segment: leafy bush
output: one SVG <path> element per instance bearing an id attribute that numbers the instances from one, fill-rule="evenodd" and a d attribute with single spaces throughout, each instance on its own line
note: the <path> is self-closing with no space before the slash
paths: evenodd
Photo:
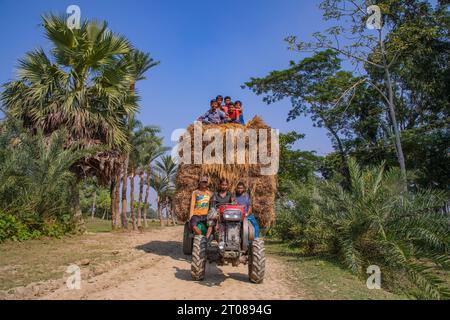
<path id="1" fill-rule="evenodd" d="M 11 214 L 6 214 L 0 211 L 0 243 L 6 240 L 21 241 L 38 237 L 42 234 L 37 230 L 29 231 L 25 224 L 21 222 Z"/>
<path id="2" fill-rule="evenodd" d="M 378 265 L 381 269 L 383 277 L 391 286 L 421 298 L 443 298 L 449 296 L 449 287 L 436 274 L 436 270 L 448 270 L 450 234 L 448 214 L 441 209 L 446 200 L 446 194 L 437 191 L 423 190 L 414 193 L 404 191 L 400 170 L 394 169 L 385 172 L 383 165 L 362 171 L 352 159 L 349 163 L 352 186 L 350 190 L 345 190 L 337 183 L 325 181 L 292 189 L 292 193 L 280 201 L 281 208 L 277 223 L 278 234 L 295 244 L 314 252 L 324 250 L 329 253 L 337 254 L 346 266 L 355 273 L 363 275 L 368 265 Z"/>
<path id="3" fill-rule="evenodd" d="M 0 239 L 24 240 L 42 235 L 59 236 L 71 230 L 73 221 L 70 216 L 72 209 L 72 196 L 69 190 L 76 182 L 74 175 L 70 171 L 71 165 L 77 160 L 91 151 L 79 151 L 76 145 L 70 148 L 64 147 L 66 134 L 63 130 L 55 132 L 51 136 L 46 136 L 40 131 L 32 134 L 26 131 L 18 121 L 11 120 L 0 124 L 0 209 L 8 214 L 2 214 L 2 229 Z"/>

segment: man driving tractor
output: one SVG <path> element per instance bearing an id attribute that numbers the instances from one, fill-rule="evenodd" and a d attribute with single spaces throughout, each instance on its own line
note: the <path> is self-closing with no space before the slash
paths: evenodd
<path id="1" fill-rule="evenodd" d="M 236 268 L 241 263 L 248 264 L 249 281 L 260 284 L 264 279 L 265 261 L 264 244 L 263 240 L 258 238 L 259 234 L 259 227 L 255 218 L 252 214 L 250 197 L 245 191 L 245 183 L 239 182 L 236 187 L 236 197 L 228 189 L 228 182 L 224 179 L 220 180 L 218 191 L 213 193 L 208 190 L 209 177 L 203 176 L 200 180 L 198 188 L 192 194 L 190 208 L 190 220 L 185 224 L 183 240 L 183 253 L 192 255 L 191 264 L 191 273 L 192 279 L 198 281 L 204 279 L 206 262 L 215 262 L 220 266 L 230 263 Z"/>

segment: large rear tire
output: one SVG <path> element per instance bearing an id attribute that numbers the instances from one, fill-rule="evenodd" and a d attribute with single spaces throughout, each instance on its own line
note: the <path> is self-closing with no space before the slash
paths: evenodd
<path id="1" fill-rule="evenodd" d="M 203 280 L 205 275 L 206 261 L 206 248 L 207 242 L 206 237 L 199 235 L 195 235 L 193 242 L 192 254 L 191 269 L 191 275 L 193 280 L 198 281 Z"/>
<path id="2" fill-rule="evenodd" d="M 248 268 L 249 280 L 254 283 L 262 283 L 264 279 L 265 269 L 265 254 L 264 241 L 260 239 L 255 239 L 252 243 L 249 249 L 248 259 L 249 258 L 248 264 Z"/>
<path id="3" fill-rule="evenodd" d="M 183 253 L 186 255 L 190 255 L 192 254 L 193 240 L 192 234 L 189 226 L 189 222 L 186 222 L 184 226 L 183 243 Z"/>

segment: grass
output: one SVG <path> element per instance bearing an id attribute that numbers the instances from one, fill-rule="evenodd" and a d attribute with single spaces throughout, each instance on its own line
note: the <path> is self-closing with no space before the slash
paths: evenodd
<path id="1" fill-rule="evenodd" d="M 111 220 L 107 220 L 96 218 L 93 219 L 89 217 L 87 218 L 86 219 L 86 228 L 88 233 L 102 233 L 111 232 L 112 230 Z M 148 226 L 144 231 L 148 229 L 149 230 L 160 227 L 160 223 L 158 219 L 149 219 L 147 220 Z M 132 223 L 129 219 L 128 224 L 129 228 L 131 228 Z M 164 225 L 166 228 L 166 222 L 164 219 Z"/>
<path id="2" fill-rule="evenodd" d="M 108 232 L 112 231 L 111 220 L 105 220 L 96 218 L 92 219 L 91 218 L 87 218 L 86 223 L 86 228 L 87 232 L 92 233 L 101 233 Z"/>
<path id="3" fill-rule="evenodd" d="M 327 256 L 306 256 L 301 253 L 299 249 L 290 247 L 278 241 L 270 240 L 265 240 L 266 252 L 276 256 L 289 266 L 293 271 L 290 279 L 303 288 L 310 299 L 331 300 L 367 300 L 406 299 L 406 296 L 397 295 L 381 289 L 368 289 L 365 284 L 366 279 L 362 279 L 353 274 L 342 266 L 336 258 Z M 381 285 L 383 288 L 383 281 Z"/>

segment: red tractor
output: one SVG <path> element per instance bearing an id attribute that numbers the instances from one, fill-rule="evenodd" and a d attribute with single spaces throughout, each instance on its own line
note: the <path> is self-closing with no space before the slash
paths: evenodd
<path id="1" fill-rule="evenodd" d="M 262 239 L 254 239 L 254 228 L 247 218 L 244 211 L 244 206 L 233 204 L 222 204 L 216 209 L 211 209 L 208 215 L 207 225 L 205 228 L 212 226 L 214 230 L 209 240 L 203 235 L 194 235 L 187 221 L 184 228 L 183 251 L 186 255 L 192 254 L 191 271 L 192 280 L 203 280 L 205 276 L 205 272 L 206 262 L 216 262 L 218 266 L 230 264 L 237 267 L 240 263 L 248 264 L 248 273 L 250 282 L 260 283 L 264 280 L 265 266 L 265 254 L 264 243 Z"/>

